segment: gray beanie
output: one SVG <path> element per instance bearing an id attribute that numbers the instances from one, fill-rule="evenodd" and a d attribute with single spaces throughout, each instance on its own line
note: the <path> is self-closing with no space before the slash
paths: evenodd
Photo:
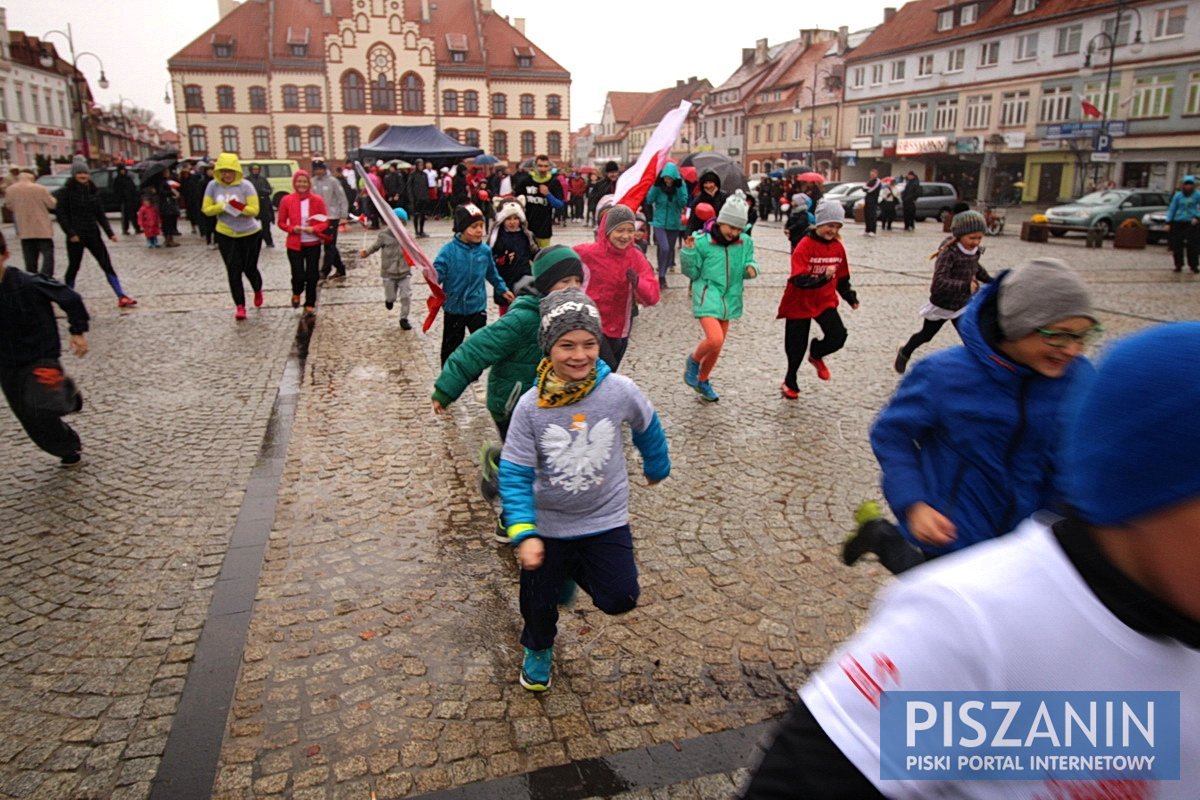
<path id="1" fill-rule="evenodd" d="M 1043 258 L 1033 260 L 1008 272 L 999 284 L 997 301 L 999 326 L 1004 339 L 1015 342 L 1040 327 L 1074 317 L 1083 317 L 1096 321 L 1087 287 L 1066 263 L 1058 259 Z"/>
<path id="2" fill-rule="evenodd" d="M 564 335 L 572 331 L 585 330 L 594 334 L 599 342 L 601 335 L 601 321 L 600 314 L 595 304 L 581 289 L 572 288 L 553 292 L 540 300 L 539 309 L 541 317 L 538 334 L 538 342 L 542 352 L 548 354 L 556 341 Z"/>
<path id="3" fill-rule="evenodd" d="M 618 225 L 625 223 L 636 223 L 636 218 L 633 211 L 626 206 L 618 204 L 608 209 L 603 218 L 604 232 L 606 239 Z"/>
<path id="4" fill-rule="evenodd" d="M 71 170 L 71 174 L 74 175 L 82 172 L 85 173 L 90 173 L 90 168 L 86 159 L 82 156 L 75 156 L 72 161 Z"/>
<path id="5" fill-rule="evenodd" d="M 986 222 L 984 216 L 979 211 L 967 210 L 954 215 L 951 224 L 951 233 L 957 239 L 972 233 L 986 233 Z"/>
<path id="6" fill-rule="evenodd" d="M 717 217 L 717 223 L 721 223 L 744 230 L 748 223 L 748 205 L 743 192 L 739 189 L 726 199 Z"/>
<path id="7" fill-rule="evenodd" d="M 832 224 L 844 225 L 845 217 L 845 210 L 840 202 L 822 199 L 818 204 L 815 213 L 815 225 Z"/>

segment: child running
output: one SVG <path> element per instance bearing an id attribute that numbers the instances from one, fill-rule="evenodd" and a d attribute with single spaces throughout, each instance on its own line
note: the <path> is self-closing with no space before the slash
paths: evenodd
<path id="1" fill-rule="evenodd" d="M 794 400 L 799 397 L 797 373 L 806 352 L 821 381 L 830 381 L 830 373 L 824 359 L 844 346 L 848 334 L 837 309 L 839 293 L 855 311 L 859 308 L 858 297 L 851 286 L 847 256 L 840 238 L 840 231 L 844 222 L 844 208 L 837 201 L 825 201 L 818 204 L 815 224 L 796 246 L 791 259 L 791 273 L 779 306 L 777 318 L 785 319 L 785 352 L 787 356 L 787 370 L 781 389 L 783 397 Z M 824 338 L 808 341 L 813 319 L 820 326 Z"/>
<path id="2" fill-rule="evenodd" d="M 921 330 L 911 336 L 905 344 L 898 349 L 893 368 L 898 373 L 903 375 L 916 348 L 932 340 L 948 319 L 956 328 L 971 298 L 978 290 L 980 285 L 991 281 L 990 275 L 979 263 L 984 250 L 982 246 L 986 225 L 983 215 L 976 211 L 966 210 L 958 213 L 952 218 L 951 235 L 934 255 L 936 259 L 929 300 L 919 311 L 924 320 Z"/>
<path id="3" fill-rule="evenodd" d="M 467 330 L 474 332 L 487 324 L 487 295 L 484 286 L 485 279 L 505 301 L 511 303 L 514 296 L 498 272 L 490 249 L 483 245 L 485 221 L 482 211 L 476 205 L 468 203 L 454 208 L 453 225 L 454 238 L 440 249 L 433 263 L 445 293 L 441 362 L 443 366 L 462 341 Z"/>
<path id="4" fill-rule="evenodd" d="M 412 326 L 408 318 L 411 301 L 411 269 L 413 263 L 389 228 L 385 224 L 374 242 L 369 248 L 359 250 L 359 258 L 364 259 L 381 250 L 381 274 L 384 290 L 384 299 L 386 310 L 392 310 L 398 298 L 400 303 L 400 328 L 405 331 L 411 330 Z M 408 218 L 407 212 L 402 208 L 398 207 L 393 209 L 394 214 L 401 224 L 407 223 Z"/>
<path id="5" fill-rule="evenodd" d="M 153 197 L 147 196 L 142 198 L 141 205 L 136 215 L 138 225 L 146 239 L 148 248 L 160 248 L 158 239 L 161 234 L 161 219 Z"/>
<path id="6" fill-rule="evenodd" d="M 692 355 L 688 357 L 684 377 L 685 383 L 696 391 L 708 402 L 718 402 L 719 396 L 711 384 L 710 377 L 727 337 L 730 320 L 741 318 L 743 311 L 743 287 L 745 279 L 757 277 L 753 240 L 740 234 L 747 224 L 747 202 L 741 190 L 737 190 L 724 204 L 712 227 L 685 239 L 681 256 L 682 271 L 690 280 L 694 316 L 699 320 L 704 336 Z"/>
<path id="7" fill-rule="evenodd" d="M 488 240 L 499 274 L 506 284 L 515 292 L 519 290 L 522 280 L 531 275 L 531 263 L 539 248 L 532 233 L 528 229 L 524 210 L 520 202 L 510 201 L 504 203 L 498 212 Z M 509 303 L 497 295 L 496 300 L 501 317 L 509 310 Z"/>
<path id="8" fill-rule="evenodd" d="M 620 427 L 627 422 L 643 459 L 643 473 L 651 486 L 667 478 L 670 470 L 667 440 L 653 406 L 632 380 L 613 373 L 598 357 L 602 323 L 596 305 L 579 289 L 564 289 L 541 300 L 538 342 L 546 356 L 538 367 L 537 385 L 524 394 L 516 406 L 500 464 L 500 486 L 508 531 L 520 564 L 520 607 L 524 625 L 520 640 L 525 652 L 518 682 L 526 689 L 540 692 L 550 688 L 552 655 L 560 604 L 570 605 L 576 585 L 583 588 L 601 612 L 615 616 L 635 608 L 640 592 L 629 523 L 629 487 Z"/>

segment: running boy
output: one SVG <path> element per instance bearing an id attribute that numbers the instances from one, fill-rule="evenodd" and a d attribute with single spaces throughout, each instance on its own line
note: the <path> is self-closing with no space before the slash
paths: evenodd
<path id="1" fill-rule="evenodd" d="M 706 232 L 702 231 L 684 239 L 681 257 L 682 272 L 690 279 L 694 316 L 699 320 L 704 338 L 688 358 L 684 376 L 685 383 L 699 393 L 705 401 L 715 402 L 720 399 L 709 379 L 723 347 L 731 320 L 742 317 L 744 279 L 757 277 L 753 240 L 740 236 L 747 223 L 748 208 L 744 194 L 738 189 L 724 204 L 714 226 Z"/>
<path id="2" fill-rule="evenodd" d="M 520 605 L 524 626 L 520 640 L 525 649 L 519 681 L 529 691 L 546 691 L 551 685 L 551 664 L 560 599 L 577 585 L 590 595 L 598 609 L 613 616 L 634 609 L 640 593 L 629 524 L 627 471 L 620 427 L 628 422 L 643 460 L 643 472 L 650 486 L 663 480 L 671 473 L 667 442 L 656 412 L 639 388 L 627 377 L 612 373 L 599 357 L 601 317 L 594 303 L 579 289 L 565 289 L 542 299 L 538 342 L 545 356 L 539 367 L 537 384 L 517 404 L 500 462 L 500 484 L 508 532 L 521 566 Z"/>
<path id="3" fill-rule="evenodd" d="M 402 330 L 408 331 L 413 328 L 408 318 L 411 301 L 411 270 L 413 263 L 386 224 L 381 230 L 375 242 L 368 249 L 361 249 L 358 254 L 360 259 L 365 259 L 375 252 L 381 251 L 381 275 L 383 284 L 386 310 L 392 310 L 398 298 L 400 303 L 400 315 L 399 324 Z M 396 207 L 392 211 L 401 224 L 407 223 L 407 213 L 402 207 Z"/>
<path id="4" fill-rule="evenodd" d="M 482 211 L 476 205 L 468 203 L 455 208 L 453 215 L 454 238 L 440 249 L 433 263 L 445 295 L 441 363 L 445 364 L 449 357 L 462 342 L 467 329 L 473 332 L 485 326 L 487 298 L 484 281 L 489 282 L 504 300 L 511 302 L 515 297 L 498 273 L 491 250 L 483 245 L 485 223 Z"/>
<path id="5" fill-rule="evenodd" d="M 791 260 L 791 275 L 785 288 L 777 316 L 785 320 L 785 348 L 788 364 L 781 390 L 784 398 L 798 399 L 797 371 L 806 352 L 821 381 L 830 381 L 830 373 L 823 358 L 843 348 L 847 337 L 847 331 L 837 310 L 839 293 L 855 311 L 860 307 L 857 296 L 850 284 L 848 260 L 839 235 L 844 221 L 844 208 L 837 201 L 823 201 L 817 206 L 816 224 L 794 249 Z M 809 344 L 810 324 L 814 319 L 821 328 L 824 337 Z"/>

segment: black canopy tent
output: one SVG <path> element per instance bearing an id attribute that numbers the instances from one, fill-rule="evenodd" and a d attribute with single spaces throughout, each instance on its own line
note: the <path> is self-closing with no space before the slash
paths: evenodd
<path id="1" fill-rule="evenodd" d="M 441 131 L 435 125 L 411 126 L 394 125 L 370 142 L 350 152 L 349 157 L 367 164 L 373 163 L 377 160 L 403 159 L 410 162 L 417 158 L 446 162 L 452 162 L 483 154 L 482 149 L 461 144 Z"/>

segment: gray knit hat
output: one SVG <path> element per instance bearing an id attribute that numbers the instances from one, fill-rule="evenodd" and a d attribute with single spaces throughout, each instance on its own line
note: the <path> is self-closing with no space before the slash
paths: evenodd
<path id="1" fill-rule="evenodd" d="M 845 211 L 841 203 L 833 200 L 822 199 L 818 204 L 815 213 L 815 225 L 818 226 L 826 224 L 837 224 L 843 227 L 845 220 Z"/>
<path id="2" fill-rule="evenodd" d="M 538 342 L 542 352 L 548 354 L 554 343 L 564 335 L 572 331 L 585 330 L 594 334 L 599 342 L 601 334 L 601 321 L 600 314 L 594 302 L 580 289 L 571 288 L 551 293 L 540 301 L 539 308 L 541 317 L 538 334 Z"/>
<path id="3" fill-rule="evenodd" d="M 633 211 L 626 206 L 618 204 L 608 209 L 603 218 L 604 236 L 606 237 L 611 234 L 616 227 L 624 223 L 636 223 L 636 218 Z"/>
<path id="4" fill-rule="evenodd" d="M 1097 322 L 1087 288 L 1075 272 L 1064 262 L 1058 259 L 1044 258 L 1033 260 L 1006 273 L 998 289 L 998 320 L 1002 335 L 1007 341 L 1017 341 L 1040 327 L 1074 317 L 1084 317 Z"/>
<path id="5" fill-rule="evenodd" d="M 954 215 L 951 225 L 951 233 L 956 239 L 972 233 L 986 233 L 986 227 L 985 218 L 979 211 L 967 210 Z"/>
<path id="6" fill-rule="evenodd" d="M 74 175 L 82 172 L 85 173 L 90 173 L 90 168 L 86 159 L 82 156 L 75 156 L 72 161 L 71 168 L 71 174 Z"/>
<path id="7" fill-rule="evenodd" d="M 744 193 L 739 189 L 726 199 L 717 217 L 717 223 L 722 223 L 743 230 L 748 224 L 748 206 Z"/>

